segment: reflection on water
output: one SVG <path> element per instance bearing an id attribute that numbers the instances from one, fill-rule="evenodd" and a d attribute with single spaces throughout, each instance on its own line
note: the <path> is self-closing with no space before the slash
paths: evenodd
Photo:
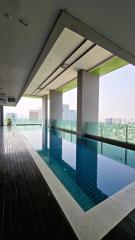
<path id="1" fill-rule="evenodd" d="M 35 148 L 34 138 L 39 146 L 38 151 L 41 156 L 46 162 L 55 174 L 75 199 L 85 211 L 99 203 L 113 194 L 120 190 L 127 185 L 135 180 L 135 151 L 130 150 L 104 143 L 80 137 L 78 137 L 75 135 L 54 130 L 50 130 L 43 128 L 41 133 L 41 129 L 38 129 L 39 133 L 38 134 L 33 132 L 30 139 L 30 135 L 29 130 L 25 131 L 25 136 L 28 137 Z M 36 147 L 37 150 L 37 144 Z"/>

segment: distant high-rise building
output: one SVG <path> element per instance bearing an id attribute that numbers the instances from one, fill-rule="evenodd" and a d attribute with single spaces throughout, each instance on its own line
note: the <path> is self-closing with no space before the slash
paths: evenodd
<path id="1" fill-rule="evenodd" d="M 39 120 L 42 120 L 42 108 L 39 108 Z"/>
<path id="2" fill-rule="evenodd" d="M 67 104 L 63 104 L 63 120 L 69 120 L 69 105 Z"/>
<path id="3" fill-rule="evenodd" d="M 105 123 L 111 124 L 112 122 L 112 118 L 105 118 Z"/>
<path id="4" fill-rule="evenodd" d="M 121 124 L 122 123 L 122 119 L 120 118 L 105 118 L 105 123 L 112 124 Z"/>
<path id="5" fill-rule="evenodd" d="M 75 121 L 76 119 L 76 110 L 71 110 L 69 109 L 69 105 L 67 104 L 63 104 L 63 120 L 68 120 Z"/>
<path id="6" fill-rule="evenodd" d="M 75 110 L 69 110 L 69 116 L 70 120 L 75 121 L 76 121 L 77 115 L 77 111 Z"/>
<path id="7" fill-rule="evenodd" d="M 29 120 L 35 121 L 39 121 L 40 119 L 40 114 L 41 116 L 40 111 L 41 110 L 29 110 Z"/>

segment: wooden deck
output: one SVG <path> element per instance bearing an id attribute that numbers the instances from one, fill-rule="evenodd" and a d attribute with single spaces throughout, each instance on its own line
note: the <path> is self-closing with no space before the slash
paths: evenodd
<path id="1" fill-rule="evenodd" d="M 37 167 L 24 142 L 16 130 L 0 128 L 0 240 L 10 240 L 39 239 L 53 240 L 57 239 L 62 240 L 73 240 L 77 238 L 70 225 L 54 197 L 52 193 Z M 135 209 L 102 239 L 105 240 L 135 240 Z"/>
<path id="2" fill-rule="evenodd" d="M 77 239 L 77 238 L 58 204 L 50 190 L 47 184 L 39 171 L 30 154 L 25 144 L 22 140 L 20 136 L 16 131 L 11 129 L 7 130 L 3 128 L 0 128 L 0 239 L 3 240 L 41 239 L 52 239 L 67 240 Z"/>
<path id="3" fill-rule="evenodd" d="M 135 240 L 135 210 L 134 210 L 127 216 L 115 227 L 102 239 L 104 240 Z"/>

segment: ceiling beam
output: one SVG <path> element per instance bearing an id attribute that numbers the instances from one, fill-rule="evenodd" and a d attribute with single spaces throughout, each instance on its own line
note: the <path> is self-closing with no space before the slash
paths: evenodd
<path id="1" fill-rule="evenodd" d="M 105 37 L 79 20 L 68 13 L 64 11 L 61 11 L 48 37 L 48 38 L 45 43 L 41 53 L 32 69 L 26 82 L 25 83 L 23 90 L 22 90 L 18 99 L 20 98 L 32 80 L 38 70 L 51 49 L 65 27 L 83 36 L 84 38 L 89 40 L 109 51 L 130 63 L 134 64 L 135 66 L 135 56 L 127 52 L 127 51 L 116 44 L 110 39 L 105 38 Z"/>

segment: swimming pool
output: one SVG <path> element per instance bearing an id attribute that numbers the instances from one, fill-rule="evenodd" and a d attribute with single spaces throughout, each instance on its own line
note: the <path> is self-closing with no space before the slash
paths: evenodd
<path id="1" fill-rule="evenodd" d="M 99 203 L 103 201 L 115 193 L 119 191 L 135 180 L 135 151 L 126 149 L 101 142 L 77 136 L 76 135 L 52 129 L 40 128 L 33 128 L 25 127 L 25 129 L 21 129 L 21 131 L 35 149 L 57 177 L 84 211 L 86 211 Z"/>

